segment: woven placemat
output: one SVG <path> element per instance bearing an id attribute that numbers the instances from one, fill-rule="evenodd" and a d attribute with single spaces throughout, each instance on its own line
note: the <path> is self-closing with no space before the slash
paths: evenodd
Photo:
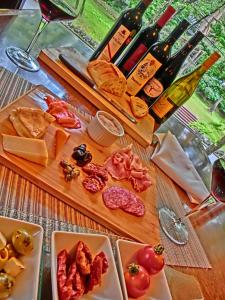
<path id="1" fill-rule="evenodd" d="M 0 204 L 4 209 L 9 208 L 25 212 L 29 215 L 46 217 L 46 218 L 62 220 L 72 224 L 78 224 L 82 227 L 90 228 L 110 234 L 112 232 L 106 228 L 80 213 L 56 198 L 47 193 L 41 189 L 7 168 L 0 166 Z M 165 253 L 166 263 L 172 265 L 190 267 L 210 268 L 211 267 L 204 250 L 188 218 L 185 222 L 189 232 L 189 241 L 187 245 L 183 246 L 179 246 L 173 243 L 161 232 L 161 239 L 165 248 Z M 0 68 L 0 106 L 2 107 L 9 103 L 32 88 L 32 84 L 14 74 Z M 177 213 L 179 217 L 183 217 L 185 213 L 180 200 L 173 183 L 168 177 L 158 170 L 161 180 L 157 182 L 157 197 L 158 207 L 167 206 L 173 209 Z M 137 153 L 146 164 L 150 164 L 150 159 L 152 151 L 151 147 L 145 149 L 138 144 L 131 138 L 126 135 L 120 139 L 121 146 L 132 143 L 134 152 Z M 84 113 L 78 109 L 79 115 L 85 117 L 86 121 L 93 116 Z"/>

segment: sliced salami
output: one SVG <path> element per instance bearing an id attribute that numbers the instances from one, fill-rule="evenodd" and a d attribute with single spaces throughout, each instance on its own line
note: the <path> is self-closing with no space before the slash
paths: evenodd
<path id="1" fill-rule="evenodd" d="M 102 178 L 105 181 L 109 180 L 108 179 L 108 173 L 105 167 L 97 164 L 92 163 L 88 163 L 87 165 L 82 168 L 82 170 L 86 173 L 90 175 L 97 175 L 97 176 Z"/>
<path id="2" fill-rule="evenodd" d="M 126 205 L 128 203 L 129 199 L 129 191 L 123 188 L 115 186 L 113 186 L 104 191 L 102 196 L 105 204 L 108 208 L 115 209 L 119 208 Z"/>
<path id="3" fill-rule="evenodd" d="M 94 193 L 98 192 L 98 191 L 102 190 L 105 185 L 105 183 L 100 177 L 93 175 L 89 175 L 91 176 L 88 176 L 84 179 L 82 183 L 85 188 L 86 189 L 91 192 Z"/>
<path id="4" fill-rule="evenodd" d="M 139 217 L 144 215 L 145 211 L 145 207 L 143 202 L 142 202 L 141 198 L 135 195 L 134 193 L 130 192 L 130 196 L 129 201 L 127 204 L 122 207 L 121 208 L 125 211 Z"/>

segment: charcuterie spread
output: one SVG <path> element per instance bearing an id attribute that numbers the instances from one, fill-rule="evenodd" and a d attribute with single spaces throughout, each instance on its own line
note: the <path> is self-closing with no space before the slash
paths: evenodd
<path id="1" fill-rule="evenodd" d="M 102 251 L 93 257 L 93 255 L 87 245 L 80 240 L 75 247 L 75 251 L 71 249 L 69 254 L 65 249 L 60 252 L 57 257 L 57 280 L 58 288 L 59 300 L 69 300 L 74 299 L 78 300 L 85 294 L 89 293 L 93 290 L 96 285 L 101 285 L 102 281 L 103 274 L 107 272 L 109 265 L 107 258 L 104 252 Z"/>
<path id="2" fill-rule="evenodd" d="M 121 146 L 126 137 L 117 140 L 108 147 L 98 145 L 89 135 L 87 131 L 88 124 L 86 116 L 74 108 L 70 110 L 79 113 L 81 128 L 65 128 L 59 124 L 56 117 L 43 110 L 48 108 L 45 95 L 50 99 L 50 103 L 60 102 L 58 98 L 50 97 L 47 89 L 41 88 L 41 99 L 33 96 L 39 93 L 40 88 L 36 86 L 35 90 L 20 98 L 1 111 L 0 116 L 0 151 L 0 159 L 1 163 L 33 182 L 55 197 L 60 199 L 77 210 L 105 226 L 120 234 L 145 242 L 157 243 L 159 230 L 153 226 L 154 222 L 159 222 L 155 208 L 155 167 L 147 162 L 145 166 L 135 151 L 136 146 Z M 43 118 L 45 133 L 41 136 L 20 136 L 9 119 L 12 112 L 18 110 L 18 119 L 21 112 L 29 116 L 31 124 L 34 124 L 32 118 Z M 114 202 L 112 190 L 116 190 L 117 196 Z M 46 124 L 46 119 L 53 121 Z M 154 233 L 149 235 L 149 231 Z"/>

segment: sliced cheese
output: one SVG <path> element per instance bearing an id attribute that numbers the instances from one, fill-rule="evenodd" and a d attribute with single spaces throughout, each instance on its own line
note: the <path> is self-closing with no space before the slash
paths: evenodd
<path id="1" fill-rule="evenodd" d="M 14 257 L 12 257 L 5 263 L 4 267 L 4 271 L 8 274 L 14 277 L 18 276 L 24 269 L 25 268 L 21 261 L 18 259 Z"/>
<path id="2" fill-rule="evenodd" d="M 57 129 L 55 135 L 55 143 L 56 143 L 55 145 L 56 157 L 62 149 L 65 144 L 70 136 L 71 135 L 64 130 L 62 129 Z"/>
<path id="3" fill-rule="evenodd" d="M 25 159 L 32 162 L 45 166 L 47 166 L 48 158 L 48 153 L 45 141 L 31 138 L 27 138 L 15 136 L 7 135 L 3 134 L 3 149 L 8 152 L 17 156 Z"/>

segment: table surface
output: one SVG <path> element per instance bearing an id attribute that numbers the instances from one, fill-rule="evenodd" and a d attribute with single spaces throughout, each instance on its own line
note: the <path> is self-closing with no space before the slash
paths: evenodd
<path id="1" fill-rule="evenodd" d="M 221 300 L 225 299 L 225 287 L 224 283 L 225 279 L 225 206 L 219 203 L 209 209 L 196 214 L 191 217 L 191 220 L 213 268 L 209 270 L 177 267 L 175 269 L 184 273 L 194 275 L 198 280 L 201 286 L 205 299 Z M 29 40 L 32 36 L 40 16 L 39 12 L 35 11 L 28 11 L 18 16 L 0 16 L 0 65 L 14 72 L 35 84 L 42 84 L 60 97 L 64 97 L 77 104 L 84 110 L 92 114 L 96 113 L 96 108 L 81 95 L 65 82 L 45 65 L 41 66 L 41 70 L 36 73 L 30 73 L 16 68 L 6 57 L 4 51 L 8 45 L 14 45 L 22 47 L 28 44 Z M 52 23 L 38 42 L 36 49 L 36 54 L 40 48 L 49 47 L 57 47 L 62 46 L 75 47 L 84 53 L 88 57 L 92 51 L 61 24 Z M 42 212 L 37 212 L 35 203 L 31 200 L 31 209 L 34 213 L 39 213 L 65 221 L 71 222 L 83 226 L 109 232 L 108 230 L 89 218 L 69 207 L 62 213 L 60 209 L 60 201 L 50 207 L 46 207 L 44 202 Z M 186 193 L 175 185 L 178 193 L 184 204 L 184 208 L 190 207 Z M 157 183 L 160 187 L 160 182 L 161 178 L 157 178 Z M 51 36 L 51 41 L 47 41 L 46 36 Z M 76 212 L 76 218 L 73 216 Z M 20 207 L 20 202 L 17 206 Z"/>

